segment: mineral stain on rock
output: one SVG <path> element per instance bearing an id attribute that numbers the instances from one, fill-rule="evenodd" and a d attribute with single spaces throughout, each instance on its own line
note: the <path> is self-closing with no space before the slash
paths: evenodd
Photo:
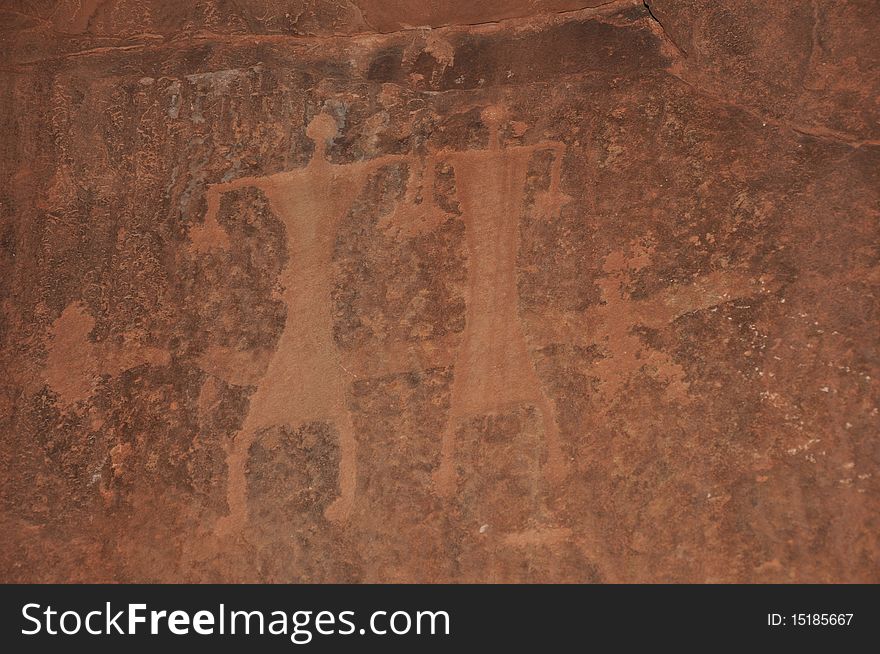
<path id="1" fill-rule="evenodd" d="M 138 3 L 7 3 L 0 10 L 2 40 L 0 182 L 0 435 L 0 561 L 3 581 L 390 582 L 880 582 L 878 248 L 880 204 L 877 55 L 870 36 L 880 28 L 872 3 L 808 0 L 770 5 L 751 1 L 343 2 Z"/>

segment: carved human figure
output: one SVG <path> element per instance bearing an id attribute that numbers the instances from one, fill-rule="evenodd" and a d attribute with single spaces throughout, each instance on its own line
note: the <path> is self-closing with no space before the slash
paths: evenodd
<path id="1" fill-rule="evenodd" d="M 564 144 L 547 141 L 532 145 L 500 148 L 499 130 L 504 118 L 504 110 L 492 105 L 482 112 L 482 119 L 490 131 L 489 149 L 449 152 L 445 158 L 454 168 L 459 199 L 465 224 L 468 255 L 468 280 L 466 324 L 462 342 L 455 359 L 454 376 L 448 425 L 442 438 L 441 461 L 435 476 L 436 489 L 442 496 L 454 493 L 457 483 L 455 465 L 455 432 L 464 419 L 496 412 L 516 404 L 532 404 L 541 412 L 548 457 L 543 472 L 551 482 L 558 482 L 566 475 L 554 405 L 544 391 L 533 363 L 519 317 L 516 263 L 519 244 L 519 223 L 530 159 L 536 151 L 551 150 L 555 153 L 548 201 L 557 207 L 564 201 L 559 185 Z"/>
<path id="2" fill-rule="evenodd" d="M 220 193 L 248 186 L 260 188 L 266 195 L 273 210 L 286 226 L 289 262 L 280 276 L 287 316 L 283 333 L 251 400 L 247 416 L 231 447 L 228 458 L 228 515 L 218 523 L 218 531 L 223 533 L 240 528 L 247 517 L 247 495 L 246 470 L 249 449 L 259 431 L 272 426 L 286 424 L 295 428 L 308 422 L 323 421 L 332 424 L 339 436 L 339 496 L 324 512 L 328 519 L 341 522 L 347 519 L 353 506 L 356 480 L 356 438 L 345 400 L 348 379 L 332 337 L 332 256 L 338 225 L 353 203 L 371 172 L 384 164 L 401 160 L 401 156 L 391 155 L 367 161 L 340 165 L 331 163 L 326 156 L 326 144 L 337 132 L 335 121 L 327 114 L 320 114 L 307 126 L 307 134 L 315 143 L 314 156 L 305 168 L 257 178 L 243 178 L 209 187 L 207 221 L 216 221 Z"/>

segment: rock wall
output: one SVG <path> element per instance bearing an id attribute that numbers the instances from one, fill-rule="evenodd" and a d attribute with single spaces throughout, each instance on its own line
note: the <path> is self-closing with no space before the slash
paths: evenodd
<path id="1" fill-rule="evenodd" d="M 9 2 L 0 7 L 0 268 L 0 498 L 0 581 L 504 582 L 880 582 L 880 443 L 878 439 L 880 144 L 880 15 L 875 2 L 723 0 L 413 2 L 409 0 Z"/>

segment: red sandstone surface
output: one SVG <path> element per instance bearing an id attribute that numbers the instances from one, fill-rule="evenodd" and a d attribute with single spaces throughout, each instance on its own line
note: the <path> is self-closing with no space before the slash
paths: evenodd
<path id="1" fill-rule="evenodd" d="M 0 121 L 0 367 L 0 581 L 523 582 L 880 582 L 880 439 L 878 433 L 880 242 L 880 9 L 876 1 L 635 0 L 437 0 L 18 1 L 0 5 Z"/>

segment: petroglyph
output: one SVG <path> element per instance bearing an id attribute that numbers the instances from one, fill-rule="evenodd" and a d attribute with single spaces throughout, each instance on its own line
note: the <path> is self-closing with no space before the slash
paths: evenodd
<path id="1" fill-rule="evenodd" d="M 315 142 L 315 154 L 306 168 L 257 178 L 244 178 L 212 186 L 208 192 L 207 230 L 214 231 L 221 193 L 249 186 L 257 187 L 265 193 L 273 210 L 286 227 L 290 259 L 279 280 L 283 288 L 283 299 L 287 306 L 287 320 L 282 335 L 251 400 L 247 418 L 230 448 L 228 459 L 229 476 L 227 495 L 229 513 L 217 527 L 221 533 L 241 528 L 247 517 L 246 469 L 249 449 L 259 431 L 273 426 L 286 424 L 295 429 L 310 421 L 327 421 L 337 430 L 340 442 L 339 498 L 325 511 L 327 519 L 345 522 L 353 506 L 356 478 L 356 441 L 350 416 L 345 405 L 345 391 L 351 376 L 346 372 L 332 337 L 331 278 L 333 247 L 339 222 L 352 205 L 371 171 L 402 158 L 391 155 L 368 161 L 342 165 L 332 164 L 326 157 L 326 145 L 336 134 L 336 124 L 328 115 L 322 113 L 309 124 L 306 135 Z"/>
<path id="2" fill-rule="evenodd" d="M 168 365 L 170 354 L 165 350 L 136 343 L 112 342 L 95 343 L 88 338 L 95 325 L 94 319 L 80 304 L 68 305 L 52 326 L 52 337 L 48 344 L 46 366 L 44 372 L 46 383 L 57 394 L 64 405 L 69 406 L 89 398 L 100 376 L 105 375 L 115 376 L 141 364 Z"/>
<path id="3" fill-rule="evenodd" d="M 545 473 L 552 482 L 565 476 L 555 411 L 539 380 L 520 321 L 516 277 L 516 261 L 519 244 L 518 222 L 523 206 L 523 191 L 531 155 L 540 150 L 554 150 L 556 159 L 550 193 L 554 200 L 546 204 L 548 212 L 564 201 L 559 191 L 559 181 L 564 145 L 554 142 L 543 142 L 532 145 L 500 148 L 499 129 L 504 117 L 503 108 L 492 106 L 482 111 L 482 119 L 490 131 L 489 149 L 446 153 L 445 158 L 453 165 L 465 223 L 468 255 L 468 296 L 466 326 L 462 344 L 457 353 L 449 419 L 443 436 L 441 462 L 435 476 L 438 492 L 443 495 L 453 494 L 457 483 L 454 464 L 455 431 L 463 419 L 495 412 L 515 404 L 532 404 L 541 411 L 548 454 Z"/>
<path id="4" fill-rule="evenodd" d="M 434 175 L 438 164 L 452 165 L 466 225 L 469 268 L 467 327 L 454 361 L 457 370 L 447 427 L 442 437 L 441 464 L 434 477 L 440 495 L 454 492 L 454 430 L 466 418 L 493 413 L 515 404 L 532 404 L 541 412 L 548 452 L 545 474 L 554 482 L 565 476 L 554 408 L 541 386 L 519 321 L 516 270 L 519 231 L 516 226 L 523 205 L 523 189 L 531 156 L 542 149 L 555 152 L 550 189 L 540 200 L 537 211 L 549 219 L 566 200 L 559 187 L 564 146 L 554 141 L 502 149 L 498 138 L 504 110 L 490 106 L 482 116 L 491 133 L 488 150 L 432 152 L 424 158 L 418 171 L 410 175 L 406 196 L 393 212 L 380 220 L 380 228 L 395 236 L 410 236 L 435 227 L 445 217 L 434 204 Z M 345 362 L 332 340 L 330 263 L 337 226 L 368 178 L 369 172 L 403 157 L 391 155 L 367 162 L 337 165 L 326 160 L 326 142 L 336 134 L 332 120 L 322 114 L 309 127 L 308 134 L 316 143 L 316 153 L 306 169 L 213 185 L 208 192 L 205 224 L 197 230 L 192 246 L 198 250 L 214 247 L 215 239 L 204 237 L 222 231 L 217 222 L 220 193 L 248 186 L 260 188 L 287 229 L 291 261 L 280 277 L 288 310 L 288 323 L 259 383 L 245 422 L 229 452 L 229 513 L 220 526 L 221 531 L 240 527 L 246 516 L 245 474 L 247 451 L 259 431 L 275 424 L 297 425 L 316 420 L 328 420 L 340 431 L 340 498 L 325 512 L 329 520 L 345 521 L 353 506 L 356 478 L 356 441 L 345 401 L 346 385 L 359 376 Z M 390 349 L 385 371 L 425 358 L 408 351 Z M 418 198 L 423 207 L 416 223 L 412 209 Z M 435 349 L 448 352 L 448 342 Z"/>
<path id="5" fill-rule="evenodd" d="M 404 201 L 398 204 L 393 211 L 380 218 L 378 227 L 395 238 L 406 238 L 430 231 L 447 219 L 448 215 L 437 207 L 434 196 L 436 170 L 440 160 L 438 153 L 432 152 L 423 158 L 410 177 Z"/>
<path id="6" fill-rule="evenodd" d="M 828 583 L 880 581 L 878 440 L 880 412 L 878 213 L 880 202 L 879 12 L 868 2 L 771 3 L 694 0 L 486 0 L 471 3 L 379 0 L 153 0 L 7 1 L 0 11 L 4 121 L 0 195 L 0 429 L 4 435 L 0 556 L 3 582 L 171 582 Z M 549 462 L 564 460 L 562 483 L 551 484 Z M 550 457 L 557 424 L 562 456 Z"/>
<path id="7" fill-rule="evenodd" d="M 593 371 L 601 381 L 600 392 L 607 401 L 611 401 L 637 372 L 646 371 L 664 385 L 666 399 L 671 402 L 686 403 L 690 401 L 684 368 L 666 353 L 647 347 L 633 330 L 637 327 L 662 328 L 684 314 L 750 295 L 770 292 L 776 285 L 763 279 L 754 279 L 736 271 L 717 271 L 699 278 L 689 285 L 677 285 L 646 300 L 634 301 L 629 298 L 625 288 L 632 275 L 650 264 L 652 249 L 639 243 L 633 243 L 628 257 L 623 251 L 612 252 L 605 258 L 602 269 L 605 275 L 597 282 L 602 291 L 602 304 L 589 314 L 589 321 L 600 327 L 593 340 L 602 347 L 605 356 L 594 364 Z"/>
<path id="8" fill-rule="evenodd" d="M 594 371 L 601 380 L 603 396 L 609 400 L 614 398 L 634 373 L 648 366 L 664 385 L 667 398 L 684 402 L 688 399 L 684 370 L 666 354 L 650 348 L 645 348 L 638 335 L 632 333 L 633 324 L 624 287 L 630 273 L 642 267 L 650 256 L 646 251 L 628 259 L 620 251 L 607 256 L 602 269 L 607 275 L 597 282 L 602 290 L 602 306 L 598 313 L 604 329 L 599 341 L 606 355 L 594 364 Z M 662 311 L 661 303 L 640 314 L 648 321 L 670 321 L 674 316 L 674 312 Z"/>

